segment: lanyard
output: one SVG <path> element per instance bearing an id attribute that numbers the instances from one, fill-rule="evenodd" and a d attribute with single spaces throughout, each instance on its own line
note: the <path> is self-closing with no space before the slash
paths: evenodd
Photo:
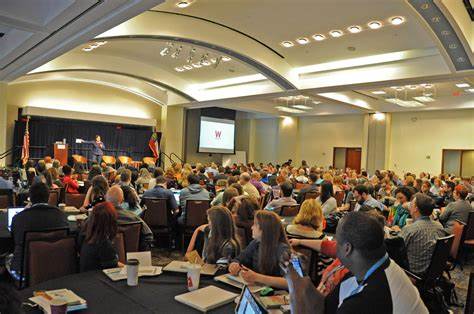
<path id="1" fill-rule="evenodd" d="M 348 297 L 350 297 L 360 292 L 361 290 L 365 285 L 366 280 L 388 259 L 388 253 L 385 254 L 385 255 L 374 264 L 372 265 L 365 275 L 361 283 L 352 291 Z"/>

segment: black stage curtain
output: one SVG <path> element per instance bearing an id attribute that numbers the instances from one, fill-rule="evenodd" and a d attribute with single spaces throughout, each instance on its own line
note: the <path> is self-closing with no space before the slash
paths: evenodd
<path id="1" fill-rule="evenodd" d="M 118 124 L 101 122 L 63 119 L 40 117 L 32 117 L 29 122 L 30 142 L 30 157 L 33 159 L 41 159 L 45 156 L 54 156 L 54 149 L 53 144 L 58 141 L 65 139 L 69 146 L 69 158 L 74 154 L 82 155 L 90 159 L 91 157 L 91 144 L 76 144 L 75 141 L 78 138 L 91 141 L 95 140 L 95 134 L 100 135 L 105 147 L 104 154 L 117 157 L 122 155 L 132 157 L 133 160 L 140 160 L 144 157 L 153 155 L 148 145 L 149 140 L 152 134 L 152 127 Z M 15 121 L 14 140 L 14 146 L 18 147 L 23 145 L 23 138 L 26 124 L 26 120 Z M 21 156 L 21 149 L 18 149 L 13 159 L 18 161 Z"/>

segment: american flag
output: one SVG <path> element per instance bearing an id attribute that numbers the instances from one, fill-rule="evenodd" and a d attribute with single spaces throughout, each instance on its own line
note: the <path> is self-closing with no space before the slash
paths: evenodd
<path id="1" fill-rule="evenodd" d="M 22 153 L 21 158 L 23 165 L 28 161 L 29 157 L 29 149 L 30 143 L 28 127 L 29 125 L 29 118 L 28 116 L 26 123 L 26 127 L 24 135 L 23 142 Z"/>

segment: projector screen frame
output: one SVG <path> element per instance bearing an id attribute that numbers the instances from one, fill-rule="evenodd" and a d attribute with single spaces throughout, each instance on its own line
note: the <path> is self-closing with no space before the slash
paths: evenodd
<path id="1" fill-rule="evenodd" d="M 197 153 L 202 154 L 216 154 L 231 155 L 235 155 L 236 149 L 236 128 L 235 119 L 230 119 L 220 118 L 204 115 L 200 115 L 199 119 L 198 138 Z M 220 120 L 214 122 L 225 121 L 233 122 L 234 130 L 233 146 L 233 150 L 232 152 L 212 151 L 213 149 L 212 148 L 207 151 L 203 152 L 204 151 L 200 151 L 201 145 L 201 126 L 202 118 L 206 118 L 212 120 Z M 214 149 L 217 150 L 219 149 Z"/>

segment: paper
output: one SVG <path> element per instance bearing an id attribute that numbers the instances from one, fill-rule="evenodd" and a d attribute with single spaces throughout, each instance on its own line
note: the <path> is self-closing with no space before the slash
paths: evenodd
<path id="1" fill-rule="evenodd" d="M 126 267 L 122 267 L 124 268 L 118 268 L 104 269 L 103 272 L 108 277 L 113 281 L 115 281 L 127 279 L 127 272 Z M 149 276 L 156 276 L 161 274 L 162 272 L 162 267 L 154 266 L 139 266 L 139 268 L 138 277 Z"/>
<path id="2" fill-rule="evenodd" d="M 57 149 L 65 149 L 66 148 L 65 144 L 58 144 L 57 147 Z"/>
<path id="3" fill-rule="evenodd" d="M 151 251 L 147 251 L 145 252 L 131 252 L 127 253 L 127 260 L 132 259 L 136 259 L 139 261 L 139 265 L 140 267 L 145 266 L 152 266 L 152 264 Z"/>

